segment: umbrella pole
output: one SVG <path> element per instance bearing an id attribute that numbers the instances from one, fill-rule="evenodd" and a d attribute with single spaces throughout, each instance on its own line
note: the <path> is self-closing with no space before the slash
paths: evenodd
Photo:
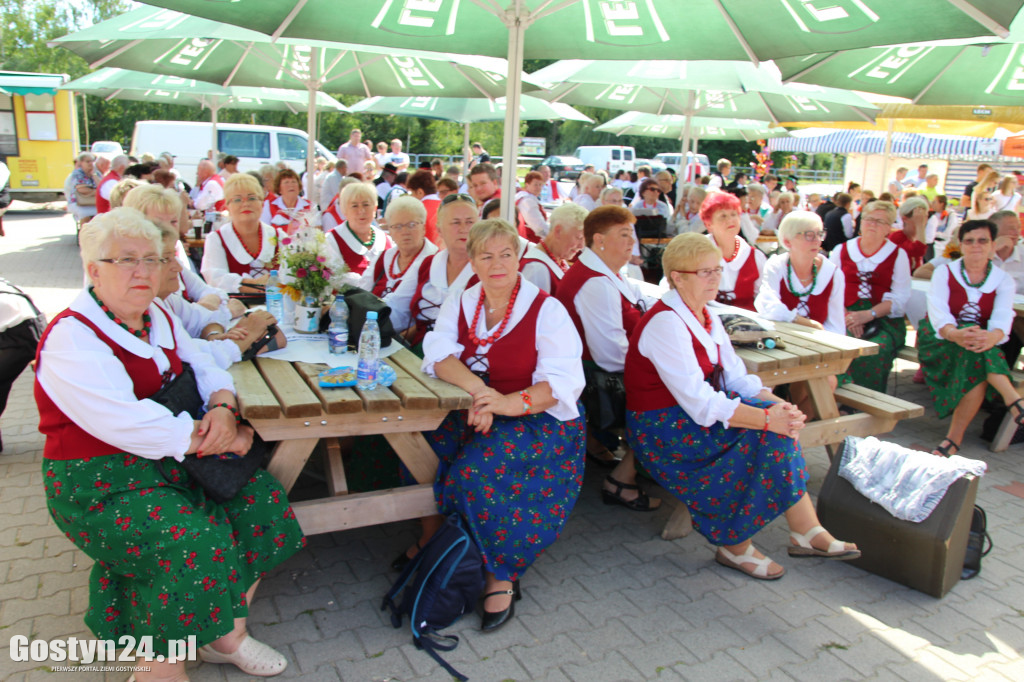
<path id="1" fill-rule="evenodd" d="M 210 160 L 216 163 L 218 137 L 218 124 L 219 102 L 211 105 L 211 143 Z"/>
<path id="2" fill-rule="evenodd" d="M 892 152 L 892 138 L 894 130 L 895 119 L 889 118 L 888 123 L 883 156 L 883 166 L 881 182 L 882 191 L 888 191 L 888 181 L 886 180 Z M 895 197 L 898 202 L 902 197 Z"/>
<path id="3" fill-rule="evenodd" d="M 471 124 L 468 122 L 464 122 L 464 139 L 462 151 L 463 151 L 463 174 L 466 182 L 468 182 L 469 165 L 471 159 L 470 154 L 470 128 Z"/>
<path id="4" fill-rule="evenodd" d="M 509 29 L 509 39 L 507 61 L 508 75 L 506 87 L 506 113 L 503 143 L 503 172 L 501 180 L 501 217 L 514 225 L 515 196 L 518 189 L 517 166 L 517 155 L 519 138 L 521 82 L 523 63 L 524 36 L 526 25 L 519 13 L 524 7 L 516 2 L 517 11 L 515 16 L 507 16 L 505 21 Z"/>
<path id="5" fill-rule="evenodd" d="M 318 60 L 320 56 L 320 48 L 312 48 L 310 61 L 311 77 L 307 85 L 308 93 L 307 130 L 306 187 L 306 198 L 313 203 L 318 203 L 318 198 L 314 198 L 314 180 L 316 125 L 316 97 L 319 86 L 318 79 Z"/>
<path id="6" fill-rule="evenodd" d="M 681 165 L 685 170 L 681 175 L 680 182 L 684 182 L 688 181 L 689 176 L 692 165 L 689 161 L 688 154 L 691 141 L 692 112 L 695 105 L 695 94 L 693 90 L 688 91 L 688 99 L 684 125 L 683 140 L 681 154 L 682 154 Z"/>

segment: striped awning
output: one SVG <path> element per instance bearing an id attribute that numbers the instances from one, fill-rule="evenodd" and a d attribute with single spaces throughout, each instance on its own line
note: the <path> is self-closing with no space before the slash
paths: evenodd
<path id="1" fill-rule="evenodd" d="M 999 156 L 1002 144 L 999 139 L 956 136 L 928 135 L 908 133 L 893 133 L 892 156 L 910 157 Z M 774 152 L 830 153 L 884 154 L 886 133 L 881 131 L 841 130 L 824 134 L 771 139 L 768 143 L 768 150 Z"/>

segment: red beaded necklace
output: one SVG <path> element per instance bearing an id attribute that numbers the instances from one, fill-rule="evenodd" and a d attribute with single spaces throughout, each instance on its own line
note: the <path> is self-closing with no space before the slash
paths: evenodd
<path id="1" fill-rule="evenodd" d="M 394 280 L 398 280 L 403 278 L 405 274 L 425 247 L 425 240 L 417 254 L 411 259 L 404 269 L 399 272 L 395 272 L 395 267 L 398 263 L 400 258 L 400 252 L 397 252 L 397 246 L 396 249 L 396 254 L 390 265 L 388 270 L 390 279 Z"/>
<path id="2" fill-rule="evenodd" d="M 249 256 L 254 260 L 258 260 L 260 254 L 262 250 L 262 248 L 255 253 L 251 251 L 234 225 L 231 226 L 238 240 L 241 244 Z M 262 244 L 262 227 L 260 227 L 260 234 L 261 246 Z"/>
<path id="3" fill-rule="evenodd" d="M 519 290 L 521 280 L 517 278 L 516 284 L 513 290 L 501 323 L 496 331 L 492 334 L 482 339 L 477 337 L 476 331 L 485 300 L 485 294 L 482 287 L 472 322 L 468 333 L 470 341 L 477 347 L 489 345 L 499 338 L 507 325 L 510 319 Z"/>
<path id="4" fill-rule="evenodd" d="M 702 311 L 704 319 L 701 323 L 704 330 L 710 335 L 711 333 L 712 324 L 710 314 L 705 304 Z M 694 317 L 696 319 L 700 321 L 696 313 L 680 295 L 680 298 Z"/>
<path id="5" fill-rule="evenodd" d="M 734 237 L 735 241 L 734 246 L 734 251 L 730 256 L 726 257 L 723 255 L 724 260 L 727 262 L 732 262 L 736 257 L 740 249 L 740 240 L 738 236 Z"/>
<path id="6" fill-rule="evenodd" d="M 564 272 L 568 272 L 569 266 L 564 259 L 559 259 L 554 257 L 551 253 L 546 246 L 542 240 L 538 245 L 541 250 L 548 255 L 551 260 Z"/>

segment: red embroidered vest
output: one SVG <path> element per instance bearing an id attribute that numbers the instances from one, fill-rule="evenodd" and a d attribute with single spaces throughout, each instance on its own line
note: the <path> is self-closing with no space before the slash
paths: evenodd
<path id="1" fill-rule="evenodd" d="M 469 337 L 469 322 L 461 305 L 458 326 L 458 342 L 465 348 L 459 359 L 468 367 L 472 366 L 474 357 L 491 357 L 500 361 L 488 363 L 488 386 L 503 394 L 515 393 L 527 388 L 533 384 L 533 374 L 537 365 L 536 328 L 539 311 L 548 295 L 540 291 L 525 315 L 512 330 L 496 341 L 481 355 L 477 354 L 478 347 L 473 344 Z"/>
<path id="2" fill-rule="evenodd" d="M 225 254 L 229 272 L 247 277 L 251 275 L 252 270 L 251 263 L 241 263 L 233 256 L 232 252 L 228 247 L 222 235 L 221 230 L 217 230 L 215 233 L 220 240 Z M 275 239 L 274 247 L 274 251 L 271 263 L 265 264 L 269 266 L 277 262 L 279 245 Z M 239 238 L 240 243 L 242 238 Z"/>
<path id="3" fill-rule="evenodd" d="M 200 185 L 200 191 L 204 188 L 206 183 L 211 182 L 218 184 L 223 191 L 224 185 L 224 181 L 222 177 L 216 174 L 214 174 Z M 214 208 L 216 211 L 221 212 L 226 210 L 226 201 L 222 198 L 215 203 Z"/>
<path id="4" fill-rule="evenodd" d="M 121 176 L 112 170 L 109 170 L 107 174 L 103 176 L 100 182 L 97 186 L 96 197 L 96 202 L 97 214 L 107 213 L 112 209 L 109 200 L 100 195 L 100 190 L 104 184 L 109 180 L 113 180 L 117 182 L 121 180 Z"/>
<path id="5" fill-rule="evenodd" d="M 808 311 L 805 316 L 824 325 L 828 315 L 829 302 L 834 279 L 830 279 L 829 283 L 820 294 L 812 294 L 806 297 Z M 784 278 L 779 283 L 781 302 L 791 310 L 796 310 L 802 299 L 792 294 Z"/>
<path id="6" fill-rule="evenodd" d="M 430 268 L 436 253 L 428 256 L 422 261 L 417 274 L 417 286 L 410 303 L 410 310 L 411 318 L 415 324 L 416 330 L 413 337 L 410 341 L 413 346 L 420 343 L 426 334 L 433 329 L 436 318 L 436 313 L 433 318 L 426 317 L 423 313 L 428 310 L 439 310 L 444 301 L 434 302 L 424 298 L 423 293 L 424 286 L 430 279 Z M 466 284 L 465 290 L 476 284 L 479 280 L 476 274 L 473 274 Z M 420 306 L 420 301 L 427 301 L 427 305 Z"/>
<path id="7" fill-rule="evenodd" d="M 522 272 L 525 266 L 530 263 L 538 263 L 542 265 L 549 271 L 550 285 L 550 295 L 556 296 L 558 287 L 565 275 L 560 269 L 556 270 L 545 260 L 524 255 L 524 257 L 520 260 L 519 271 Z"/>
<path id="8" fill-rule="evenodd" d="M 995 290 L 987 293 L 982 293 L 977 304 L 969 303 L 967 292 L 966 288 L 950 273 L 948 277 L 949 299 L 949 306 L 950 312 L 957 320 L 958 325 L 977 325 L 982 328 L 986 328 L 994 307 L 996 296 Z"/>
<path id="9" fill-rule="evenodd" d="M 585 332 L 574 302 L 576 296 L 587 281 L 595 277 L 606 276 L 589 268 L 583 263 L 578 261 L 569 269 L 560 282 L 556 297 L 566 308 L 583 342 L 583 351 L 582 360 L 593 361 L 586 339 Z M 628 340 L 643 314 L 620 292 L 620 301 L 623 327 Z"/>
<path id="10" fill-rule="evenodd" d="M 33 388 L 40 418 L 39 431 L 45 435 L 44 458 L 58 460 L 85 459 L 124 452 L 119 448 L 104 442 L 86 432 L 59 409 L 37 380 Z M 67 317 L 74 317 L 91 329 L 99 339 L 109 346 L 116 357 L 121 361 L 133 383 L 135 396 L 140 400 L 150 397 L 162 387 L 163 377 L 158 371 L 155 360 L 142 358 L 128 351 L 113 341 L 85 316 L 70 310 L 65 310 L 52 320 L 42 335 L 36 354 L 36 372 L 41 364 L 41 353 L 51 330 L 58 321 Z M 163 350 L 170 364 L 170 371 L 175 376 L 182 371 L 182 362 L 177 354 L 176 345 L 172 348 Z M 166 312 L 161 309 L 173 331 L 174 326 Z"/>
<path id="11" fill-rule="evenodd" d="M 845 299 L 844 304 L 848 308 L 855 304 L 860 298 L 859 289 L 862 277 L 869 284 L 871 292 L 871 304 L 876 305 L 882 301 L 882 296 L 891 289 L 895 263 L 900 251 L 899 247 L 894 247 L 891 254 L 871 272 L 865 273 L 860 273 L 857 264 L 849 255 L 849 242 L 843 246 L 841 253 L 841 266 L 845 279 Z"/>
<path id="12" fill-rule="evenodd" d="M 754 299 L 756 295 L 755 284 L 760 276 L 758 269 L 754 248 L 752 247 L 748 252 L 747 258 L 740 267 L 733 290 L 729 292 L 720 290 L 715 298 L 718 302 L 746 309 L 755 312 Z M 730 267 L 727 262 L 724 267 Z"/>

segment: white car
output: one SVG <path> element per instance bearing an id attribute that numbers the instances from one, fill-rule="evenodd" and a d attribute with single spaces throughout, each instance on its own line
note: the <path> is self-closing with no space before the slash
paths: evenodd
<path id="1" fill-rule="evenodd" d="M 106 158 L 110 160 L 117 156 L 125 153 L 122 147 L 118 142 L 110 141 L 97 141 L 92 143 L 90 151 L 97 156 Z"/>

